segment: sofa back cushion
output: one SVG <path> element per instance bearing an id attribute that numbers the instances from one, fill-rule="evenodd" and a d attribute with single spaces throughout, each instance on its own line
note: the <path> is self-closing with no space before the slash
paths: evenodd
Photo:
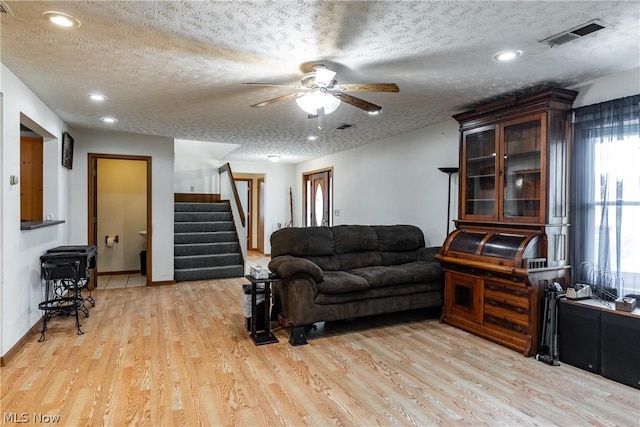
<path id="1" fill-rule="evenodd" d="M 377 265 L 395 265 L 417 260 L 417 250 L 425 247 L 424 235 L 419 228 L 411 225 L 368 226 L 362 225 L 341 225 L 333 227 L 324 227 L 286 228 L 278 230 L 271 235 L 271 254 L 272 258 L 283 255 L 288 255 L 305 258 L 312 261 L 325 271 L 347 271 L 358 268 Z"/>
<path id="2" fill-rule="evenodd" d="M 378 238 L 378 250 L 384 252 L 386 251 L 391 252 L 414 251 L 425 246 L 425 242 L 423 233 L 418 227 L 410 225 L 395 225 L 391 226 L 371 226 L 375 231 Z"/>
<path id="3" fill-rule="evenodd" d="M 306 227 L 302 228 L 294 227 L 289 227 L 278 230 L 272 234 L 270 239 L 271 245 L 271 256 L 274 257 L 284 255 L 288 255 L 306 258 L 325 256 L 329 256 L 334 254 L 333 233 L 330 227 Z"/>

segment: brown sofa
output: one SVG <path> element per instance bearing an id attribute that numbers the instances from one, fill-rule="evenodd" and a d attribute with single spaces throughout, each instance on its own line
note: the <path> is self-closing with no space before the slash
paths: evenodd
<path id="1" fill-rule="evenodd" d="M 271 235 L 271 258 L 269 269 L 282 280 L 274 288 L 274 309 L 280 311 L 292 327 L 290 342 L 295 345 L 306 343 L 306 333 L 315 322 L 340 320 L 412 309 L 442 306 L 444 289 L 443 272 L 439 263 L 432 257 L 439 251 L 439 247 L 425 247 L 424 235 L 418 227 L 407 225 L 374 226 L 354 225 L 342 225 L 333 227 L 287 228 L 278 230 Z"/>

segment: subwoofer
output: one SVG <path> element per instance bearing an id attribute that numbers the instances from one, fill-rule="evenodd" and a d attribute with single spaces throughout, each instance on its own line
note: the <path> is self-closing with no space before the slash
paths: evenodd
<path id="1" fill-rule="evenodd" d="M 601 310 L 573 304 L 562 300 L 558 306 L 559 358 L 561 362 L 598 374 L 601 372 Z"/>
<path id="2" fill-rule="evenodd" d="M 640 318 L 614 312 L 603 312 L 601 322 L 602 327 L 601 350 L 601 374 L 605 377 L 635 388 L 640 389 Z"/>

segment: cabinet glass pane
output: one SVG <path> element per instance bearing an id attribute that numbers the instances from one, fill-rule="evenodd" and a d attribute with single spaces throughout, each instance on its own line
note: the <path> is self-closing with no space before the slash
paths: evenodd
<path id="1" fill-rule="evenodd" d="M 504 127 L 504 186 L 503 215 L 507 217 L 538 217 L 540 213 L 541 175 L 541 120 L 532 121 Z"/>
<path id="2" fill-rule="evenodd" d="M 465 137 L 466 157 L 466 198 L 465 213 L 469 215 L 493 215 L 495 200 L 495 178 L 496 164 L 495 141 L 495 130 L 491 129 L 486 131 L 469 134 Z"/>

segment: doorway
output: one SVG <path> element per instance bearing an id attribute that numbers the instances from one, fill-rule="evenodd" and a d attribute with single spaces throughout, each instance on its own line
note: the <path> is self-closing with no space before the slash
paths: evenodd
<path id="1" fill-rule="evenodd" d="M 332 211 L 332 180 L 333 170 L 330 168 L 310 172 L 303 174 L 303 199 L 305 202 L 303 206 L 303 216 L 306 227 L 319 226 L 332 226 L 333 224 L 331 213 Z"/>
<path id="2" fill-rule="evenodd" d="M 152 266 L 151 177 L 151 157 L 101 154 L 88 153 L 88 243 L 98 246 L 98 257 L 96 277 L 92 277 L 91 282 L 103 287 L 117 276 L 119 280 L 131 276 L 135 281 L 150 285 L 152 281 Z M 113 287 L 123 287 L 121 284 Z"/>

